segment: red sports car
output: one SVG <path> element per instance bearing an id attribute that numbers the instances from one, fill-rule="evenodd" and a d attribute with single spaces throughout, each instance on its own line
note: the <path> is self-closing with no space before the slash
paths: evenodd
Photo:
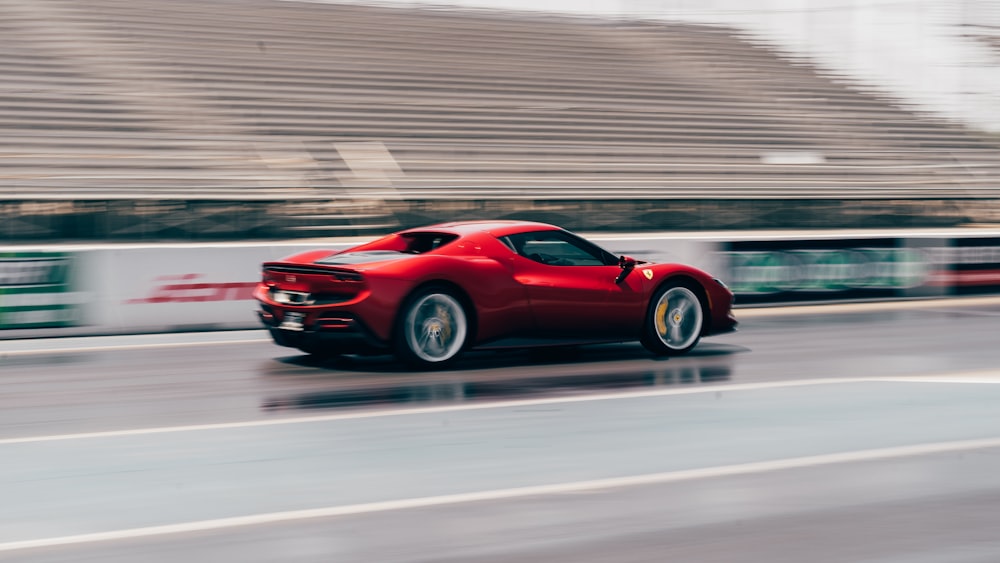
<path id="1" fill-rule="evenodd" d="M 263 278 L 253 294 L 262 306 L 258 314 L 277 344 L 319 355 L 390 353 L 414 367 L 440 367 L 452 361 L 464 350 L 539 345 L 637 341 L 657 355 L 680 355 L 692 349 L 703 336 L 733 331 L 737 324 L 732 312 L 733 294 L 723 283 L 699 269 L 679 264 L 651 264 L 612 254 L 586 240 L 553 225 L 521 221 L 474 221 L 446 223 L 401 231 L 343 251 L 316 250 L 263 264 Z"/>

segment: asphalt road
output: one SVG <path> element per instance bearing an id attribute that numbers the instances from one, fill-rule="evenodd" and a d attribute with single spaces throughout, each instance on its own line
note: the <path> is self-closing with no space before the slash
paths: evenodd
<path id="1" fill-rule="evenodd" d="M 0 561 L 566 561 L 749 561 L 996 562 L 1000 556 L 1000 336 L 1000 301 L 979 301 L 745 312 L 739 332 L 705 340 L 691 356 L 663 361 L 630 344 L 555 351 L 474 354 L 442 373 L 406 373 L 387 358 L 363 358 L 317 363 L 268 343 L 259 332 L 0 342 Z"/>

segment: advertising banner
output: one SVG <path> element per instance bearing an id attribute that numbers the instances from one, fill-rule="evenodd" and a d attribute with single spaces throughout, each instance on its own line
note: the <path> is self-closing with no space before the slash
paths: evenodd
<path id="1" fill-rule="evenodd" d="M 243 328 L 256 328 L 260 326 L 255 314 L 256 306 L 251 294 L 260 278 L 260 265 L 265 261 L 279 258 L 314 246 L 263 246 L 212 246 L 129 248 L 100 251 L 98 259 L 104 272 L 102 287 L 104 305 L 99 313 L 100 323 L 120 331 L 152 331 L 157 330 L 180 331 Z"/>
<path id="2" fill-rule="evenodd" d="M 910 297 L 923 297 L 944 294 L 946 287 L 935 282 L 940 265 L 935 262 L 935 251 L 947 242 L 932 239 L 908 240 L 900 238 L 867 238 L 857 239 L 744 241 L 723 243 L 722 255 L 727 266 L 723 278 L 737 295 L 737 302 L 743 304 L 777 302 Z"/>
<path id="3" fill-rule="evenodd" d="M 75 269 L 76 255 L 64 252 L 26 251 L 26 252 L 0 252 L 0 330 L 75 326 L 81 322 L 81 306 L 89 300 L 89 296 L 76 288 Z"/>
<path id="4" fill-rule="evenodd" d="M 968 295 L 1000 292 L 1000 238 L 968 238 L 953 238 L 948 246 L 928 249 L 934 266 L 930 282 L 938 286 L 950 288 L 950 293 L 956 295 Z"/>

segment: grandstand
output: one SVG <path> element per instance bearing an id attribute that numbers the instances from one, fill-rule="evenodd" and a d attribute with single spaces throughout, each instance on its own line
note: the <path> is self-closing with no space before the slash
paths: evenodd
<path id="1" fill-rule="evenodd" d="M 948 224 L 990 219 L 992 202 L 1000 199 L 1000 140 L 899 106 L 877 93 L 860 91 L 843 77 L 830 76 L 727 28 L 533 14 L 251 0 L 0 0 L 0 189 L 0 236 L 8 239 L 292 236 L 371 233 L 411 224 L 454 217 L 513 216 L 546 219 L 583 229 L 620 228 L 640 229 Z"/>

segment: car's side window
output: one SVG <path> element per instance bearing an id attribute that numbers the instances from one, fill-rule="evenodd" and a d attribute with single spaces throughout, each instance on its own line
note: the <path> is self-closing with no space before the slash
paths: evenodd
<path id="1" fill-rule="evenodd" d="M 510 235 L 505 242 L 518 254 L 532 260 L 543 264 L 557 266 L 600 266 L 609 265 L 607 253 L 596 247 L 560 231 L 541 231 Z"/>
<path id="2" fill-rule="evenodd" d="M 514 244 L 511 240 L 509 236 L 504 236 L 497 239 L 510 249 L 513 253 L 518 253 L 518 251 Z"/>
<path id="3" fill-rule="evenodd" d="M 416 232 L 404 234 L 402 238 L 406 241 L 406 248 L 404 252 L 415 254 L 420 254 L 434 250 L 451 242 L 458 238 L 457 235 L 429 232 Z"/>

